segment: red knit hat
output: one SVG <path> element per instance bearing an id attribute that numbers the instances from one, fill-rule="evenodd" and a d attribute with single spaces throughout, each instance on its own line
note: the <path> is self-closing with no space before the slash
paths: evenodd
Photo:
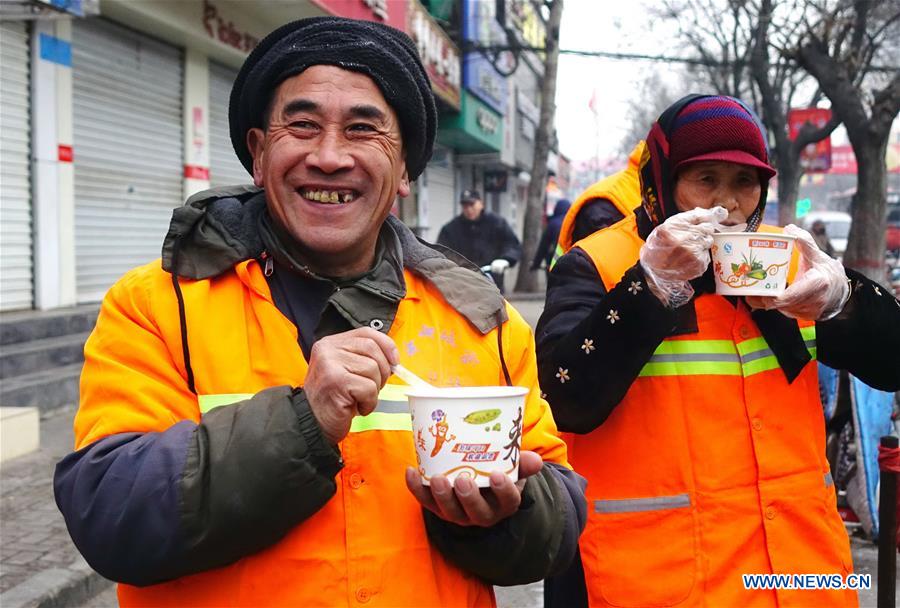
<path id="1" fill-rule="evenodd" d="M 674 171 L 687 164 L 700 161 L 725 161 L 754 167 L 760 170 L 764 178 L 771 179 L 777 172 L 769 165 L 766 144 L 759 126 L 750 112 L 735 99 L 723 96 L 700 97 L 686 106 L 676 116 L 669 139 L 669 159 Z"/>

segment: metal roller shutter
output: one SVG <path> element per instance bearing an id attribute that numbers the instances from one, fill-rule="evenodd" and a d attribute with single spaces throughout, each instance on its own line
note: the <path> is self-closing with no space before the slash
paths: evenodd
<path id="1" fill-rule="evenodd" d="M 0 185 L 0 287 L 0 310 L 30 308 L 33 304 L 33 266 L 30 155 L 30 59 L 28 29 L 25 22 L 0 22 Z"/>
<path id="2" fill-rule="evenodd" d="M 217 63 L 209 61 L 209 85 L 210 95 L 209 106 L 210 128 L 210 179 L 211 187 L 227 185 L 252 183 L 252 179 L 237 158 L 230 139 L 228 115 L 228 103 L 233 82 L 237 75 L 237 71 Z"/>
<path id="3" fill-rule="evenodd" d="M 426 165 L 425 178 L 428 190 L 427 201 L 428 228 L 423 236 L 427 241 L 436 242 L 441 228 L 458 214 L 455 198 L 455 178 L 453 162 L 453 154 L 451 150 L 440 146 L 435 146 L 431 161 Z"/>
<path id="4" fill-rule="evenodd" d="M 158 258 L 173 208 L 181 204 L 183 197 L 183 128 L 182 123 L 183 59 L 179 49 L 102 19 L 84 19 L 73 23 L 73 71 L 76 280 L 78 302 L 97 301 L 124 271 Z"/>

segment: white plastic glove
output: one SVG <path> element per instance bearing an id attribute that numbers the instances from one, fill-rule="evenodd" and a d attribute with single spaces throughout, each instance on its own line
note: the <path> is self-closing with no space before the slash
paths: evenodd
<path id="1" fill-rule="evenodd" d="M 843 308 L 850 296 L 850 289 L 847 277 L 842 264 L 820 250 L 810 233 L 790 223 L 784 230 L 786 234 L 796 237 L 795 244 L 800 255 L 799 269 L 793 283 L 778 297 L 746 296 L 747 304 L 753 308 L 776 309 L 786 316 L 798 319 L 825 321 L 837 315 Z"/>
<path id="2" fill-rule="evenodd" d="M 499 275 L 504 273 L 506 269 L 509 269 L 510 263 L 505 259 L 499 258 L 492 261 L 490 265 L 490 269 L 491 273 Z"/>
<path id="3" fill-rule="evenodd" d="M 727 210 L 719 206 L 708 209 L 698 208 L 674 215 L 653 230 L 640 250 L 640 262 L 647 278 L 650 291 L 664 304 L 672 308 L 676 308 L 688 302 L 695 292 L 688 281 L 702 275 L 710 263 L 709 251 L 713 244 L 712 236 L 721 221 L 728 216 Z"/>

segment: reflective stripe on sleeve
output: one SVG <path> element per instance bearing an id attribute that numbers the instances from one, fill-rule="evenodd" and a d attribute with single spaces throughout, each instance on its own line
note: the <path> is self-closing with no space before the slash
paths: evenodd
<path id="1" fill-rule="evenodd" d="M 412 431 L 411 417 L 406 394 L 408 389 L 407 385 L 386 384 L 379 393 L 379 399 L 375 410 L 367 416 L 356 416 L 352 419 L 350 433 L 372 431 Z"/>
<path id="2" fill-rule="evenodd" d="M 557 243 L 556 247 L 553 254 L 548 270 L 552 270 L 555 265 L 559 259 L 565 252 L 559 243 Z"/>
<path id="3" fill-rule="evenodd" d="M 354 416 L 351 425 L 350 432 L 362 432 L 375 430 L 396 431 L 412 431 L 411 418 L 406 394 L 408 387 L 404 385 L 386 384 L 379 393 L 379 399 L 375 410 L 367 416 Z M 236 393 L 232 394 L 217 394 L 199 395 L 198 400 L 201 414 L 205 414 L 218 407 L 234 404 L 251 398 L 253 394 Z"/>
<path id="4" fill-rule="evenodd" d="M 623 513 L 653 511 L 669 509 L 689 507 L 691 503 L 689 495 L 685 493 L 677 495 L 632 499 L 618 499 L 594 500 L 594 511 L 597 513 Z"/>
<path id="5" fill-rule="evenodd" d="M 215 408 L 240 402 L 251 398 L 254 394 L 237 393 L 232 394 L 211 394 L 198 396 L 198 401 L 201 414 L 205 414 Z"/>

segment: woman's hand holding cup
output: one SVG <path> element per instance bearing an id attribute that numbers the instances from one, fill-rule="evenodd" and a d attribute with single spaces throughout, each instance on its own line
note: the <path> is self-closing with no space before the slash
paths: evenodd
<path id="1" fill-rule="evenodd" d="M 795 243 L 800 255 L 800 268 L 793 282 L 778 297 L 746 296 L 745 299 L 750 308 L 774 309 L 791 318 L 824 321 L 836 316 L 843 308 L 850 296 L 849 284 L 842 264 L 821 251 L 812 236 L 806 231 L 790 223 L 785 229 L 785 233 L 796 238 Z"/>
<path id="2" fill-rule="evenodd" d="M 709 209 L 697 208 L 672 216 L 652 231 L 640 251 L 640 262 L 646 276 L 650 290 L 660 301 L 673 309 L 688 303 L 694 292 L 689 281 L 702 275 L 710 263 L 709 251 L 713 243 L 712 235 L 720 222 L 727 218 L 728 213 L 724 208 L 717 206 Z"/>

